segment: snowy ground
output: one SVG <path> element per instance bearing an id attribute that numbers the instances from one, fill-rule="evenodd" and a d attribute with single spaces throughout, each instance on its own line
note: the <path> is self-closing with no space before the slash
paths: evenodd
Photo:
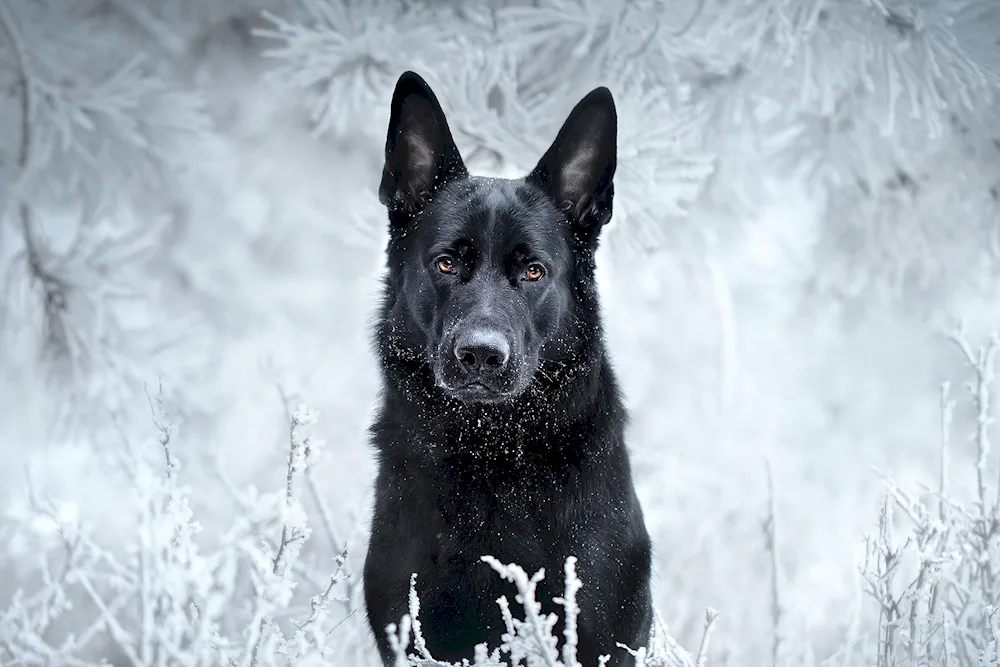
<path id="1" fill-rule="evenodd" d="M 735 176 L 766 194 L 755 219 L 759 232 L 719 239 L 714 266 L 681 269 L 668 251 L 622 261 L 603 252 L 601 282 L 609 341 L 633 417 L 630 437 L 639 489 L 656 546 L 656 604 L 682 643 L 696 645 L 707 605 L 721 612 L 714 645 L 737 665 L 758 665 L 769 649 L 767 558 L 761 525 L 767 507 L 765 459 L 774 471 L 787 632 L 796 650 L 824 658 L 838 651 L 864 604 L 857 572 L 864 532 L 874 529 L 883 491 L 872 466 L 906 481 L 937 479 L 938 383 L 963 378 L 958 354 L 918 316 L 893 308 L 871 309 L 849 320 L 833 306 L 805 298 L 804 275 L 821 205 L 792 183 L 747 166 Z M 381 267 L 383 213 L 375 197 L 382 146 L 364 138 L 349 146 L 311 135 L 292 95 L 259 77 L 259 64 L 223 39 L 201 81 L 210 91 L 232 169 L 205 166 L 193 180 L 184 234 L 172 250 L 211 317 L 211 372 L 196 394 L 205 414 L 190 417 L 180 433 L 179 453 L 190 474 L 201 519 L 208 529 L 225 525 L 233 511 L 199 471 L 209 450 L 220 451 L 234 479 L 276 488 L 283 476 L 281 441 L 288 426 L 275 384 L 321 410 L 320 430 L 334 454 L 322 466 L 319 479 L 358 564 L 365 546 L 364 522 L 373 468 L 364 433 L 377 388 L 367 329 Z M 21 465 L 28 465 L 37 483 L 92 524 L 109 544 L 131 526 L 118 510 L 125 494 L 84 443 L 42 443 L 30 399 L 4 395 L 24 408 L 0 425 L 0 498 L 10 513 L 22 505 Z M 955 294 L 944 305 L 971 317 L 975 335 L 990 324 L 977 294 Z M 739 217 L 708 199 L 696 205 L 692 225 L 719 216 Z M 717 291 L 721 274 L 733 297 L 731 321 L 721 316 Z M 956 453 L 953 465 L 960 471 L 968 459 Z M 388 100 L 371 114 L 387 118 Z M 365 636 L 343 629 L 346 642 Z M 146 410 L 145 397 L 138 396 L 135 411 Z M 613 222 L 627 235 L 628 218 Z"/>

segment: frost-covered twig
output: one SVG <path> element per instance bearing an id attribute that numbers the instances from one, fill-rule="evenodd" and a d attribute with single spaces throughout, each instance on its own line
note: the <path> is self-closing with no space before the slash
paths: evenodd
<path id="1" fill-rule="evenodd" d="M 708 654 L 712 635 L 719 615 L 716 610 L 709 608 L 705 612 L 705 618 L 702 635 L 697 653 L 694 657 L 686 650 L 682 648 L 670 634 L 666 625 L 658 612 L 650 636 L 650 645 L 636 651 L 619 644 L 623 648 L 636 658 L 636 667 L 705 667 L 708 660 Z"/>
<path id="2" fill-rule="evenodd" d="M 562 655 L 562 660 L 564 667 L 579 667 L 576 650 L 578 641 L 577 628 L 577 618 L 580 611 L 576 601 L 576 594 L 583 586 L 576 573 L 576 557 L 571 557 L 566 559 L 564 568 L 565 594 L 561 597 L 554 598 L 554 602 L 563 606 L 564 610 L 564 641 Z"/>
<path id="3" fill-rule="evenodd" d="M 152 421 L 158 432 L 158 440 L 163 450 L 165 462 L 165 477 L 174 482 L 177 470 L 177 465 L 171 454 L 171 449 L 170 445 L 173 425 L 164 418 L 164 407 L 162 397 L 163 389 L 161 380 L 159 386 L 159 391 L 155 400 L 151 397 L 147 388 L 145 392 L 150 408 Z"/>
<path id="4" fill-rule="evenodd" d="M 869 538 L 865 564 L 862 572 L 869 586 L 869 592 L 878 603 L 880 608 L 879 623 L 879 648 L 878 667 L 895 667 L 896 636 L 898 623 L 901 616 L 898 599 L 894 590 L 894 580 L 899 560 L 899 551 L 894 545 L 892 534 L 892 507 L 890 503 L 890 497 L 886 495 L 879 517 L 879 530 L 877 541 Z"/>
<path id="5" fill-rule="evenodd" d="M 557 620 L 554 614 L 543 616 L 541 612 L 541 604 L 535 597 L 537 585 L 544 577 L 544 569 L 539 570 L 529 578 L 523 570 L 514 564 L 505 565 L 493 557 L 487 555 L 480 558 L 504 579 L 514 584 L 518 591 L 516 598 L 524 610 L 525 618 L 524 622 L 514 619 L 513 624 L 520 636 L 525 636 L 530 642 L 530 649 L 538 660 L 547 667 L 557 667 L 559 658 L 556 652 L 556 639 L 551 632 Z M 511 653 L 512 659 L 526 659 L 528 654 L 525 647 L 518 646 L 517 650 Z"/>
<path id="6" fill-rule="evenodd" d="M 273 556 L 270 560 L 270 573 L 257 573 L 254 621 L 250 627 L 257 626 L 247 637 L 247 664 L 254 667 L 258 664 L 258 656 L 266 629 L 271 620 L 276 605 L 285 606 L 290 601 L 293 585 L 288 576 L 310 531 L 305 522 L 305 513 L 295 494 L 298 476 L 304 472 L 308 460 L 309 441 L 301 432 L 301 428 L 311 423 L 316 419 L 303 404 L 292 416 L 289 432 L 289 454 L 286 460 L 287 465 L 282 514 L 281 536 Z"/>
<path id="7" fill-rule="evenodd" d="M 983 613 L 985 622 L 989 630 L 989 641 L 987 645 L 980 655 L 978 663 L 979 667 L 997 667 L 1000 663 L 1000 607 L 990 604 L 984 609 Z"/>
<path id="8" fill-rule="evenodd" d="M 978 353 L 974 353 L 965 338 L 963 330 L 961 327 L 949 334 L 949 338 L 958 346 L 966 361 L 975 372 L 975 379 L 965 385 L 973 395 L 977 412 L 977 429 L 975 437 L 978 453 L 976 466 L 978 499 L 984 516 L 989 510 L 987 503 L 987 464 L 990 453 L 989 427 L 992 423 L 990 387 L 994 379 L 994 370 L 996 354 L 1000 348 L 1000 338 L 995 334 L 991 336 L 987 347 L 979 349 Z M 998 485 L 998 493 L 994 510 L 1000 507 L 1000 485 Z"/>
<path id="9" fill-rule="evenodd" d="M 411 624 L 414 638 L 414 648 L 420 657 L 427 660 L 431 659 L 426 643 L 421 631 L 421 625 L 419 619 L 419 600 L 416 590 L 416 585 L 417 573 L 412 573 L 409 588 L 408 611 L 411 620 Z"/>
<path id="10" fill-rule="evenodd" d="M 326 536 L 331 548 L 334 553 L 345 553 L 346 545 L 339 539 L 333 525 L 332 513 L 315 483 L 314 475 L 315 465 L 319 463 L 318 457 L 313 453 L 313 464 L 306 467 L 304 474 L 306 485 L 320 518 Z M 287 421 L 293 419 L 290 410 L 291 401 L 282 384 L 276 383 L 275 387 Z"/>
<path id="11" fill-rule="evenodd" d="M 764 524 L 765 549 L 769 555 L 771 573 L 770 606 L 773 636 L 772 641 L 772 667 L 778 667 L 781 654 L 782 640 L 782 602 L 780 592 L 780 572 L 777 536 L 776 501 L 773 478 L 773 473 L 770 461 L 765 461 L 768 493 L 768 509 Z"/>
<path id="12" fill-rule="evenodd" d="M 942 382 L 940 389 L 940 459 L 939 484 L 938 488 L 939 498 L 939 519 L 943 524 L 945 517 L 945 507 L 948 490 L 948 484 L 950 459 L 949 455 L 951 426 L 952 426 L 955 402 L 949 398 L 950 390 L 950 382 Z"/>
<path id="13" fill-rule="evenodd" d="M 718 616 L 718 612 L 710 608 L 705 612 L 705 622 L 702 639 L 699 648 L 696 661 L 696 667 L 705 667 L 707 662 L 708 650 L 712 633 L 714 629 Z"/>
<path id="14" fill-rule="evenodd" d="M 404 615 L 398 627 L 395 623 L 390 623 L 386 628 L 386 632 L 388 636 L 390 647 L 395 656 L 395 667 L 409 667 L 410 663 L 406 654 L 406 650 L 409 644 L 410 631 L 411 627 L 411 619 L 409 615 Z"/>

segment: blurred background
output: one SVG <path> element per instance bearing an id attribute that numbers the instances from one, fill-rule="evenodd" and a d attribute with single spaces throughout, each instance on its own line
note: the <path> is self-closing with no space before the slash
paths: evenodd
<path id="1" fill-rule="evenodd" d="M 314 478 L 356 579 L 363 561 L 373 466 L 365 432 L 379 385 L 367 337 L 383 262 L 385 214 L 376 197 L 392 88 L 402 70 L 415 69 L 435 88 L 470 171 L 516 178 L 531 169 L 576 101 L 597 84 L 611 87 L 620 113 L 616 213 L 599 254 L 599 278 L 610 345 L 632 415 L 629 443 L 656 555 L 656 604 L 678 641 L 696 647 L 708 605 L 721 612 L 713 650 L 732 665 L 761 665 L 770 651 L 767 461 L 773 472 L 785 644 L 789 664 L 850 663 L 864 652 L 868 601 L 857 570 L 885 494 L 877 469 L 909 484 L 934 483 L 940 470 L 940 385 L 949 380 L 958 399 L 970 370 L 945 333 L 963 321 L 970 343 L 979 346 L 1000 323 L 997 277 L 1000 217 L 1000 4 L 987 0 L 642 0 L 304 1 L 0 0 L 0 489 L 1 609 L 30 578 L 36 555 L 21 536 L 32 494 L 49 497 L 61 516 L 81 524 L 111 552 L 135 540 L 134 486 L 115 461 L 126 445 L 162 462 L 147 395 L 158 395 L 178 426 L 172 444 L 207 544 L 240 514 L 212 473 L 218 462 L 235 485 L 274 489 L 283 485 L 289 410 L 302 400 L 321 412 L 314 432 L 328 443 Z M 976 450 L 964 439 L 975 419 L 964 401 L 958 406 L 950 475 L 959 496 L 972 487 Z M 338 631 L 360 656 L 373 656 L 358 612 Z"/>

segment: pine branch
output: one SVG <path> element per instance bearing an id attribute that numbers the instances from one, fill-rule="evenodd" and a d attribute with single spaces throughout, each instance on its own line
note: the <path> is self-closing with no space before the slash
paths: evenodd
<path id="1" fill-rule="evenodd" d="M 171 27 L 168 23 L 162 20 L 151 10 L 136 0 L 109 0 L 112 6 L 140 26 L 158 41 L 168 52 L 172 56 L 177 58 L 182 57 L 186 54 L 188 44 Z"/>
<path id="2" fill-rule="evenodd" d="M 16 162 L 18 174 L 9 199 L 4 208 L 13 205 L 17 207 L 27 266 L 33 279 L 40 287 L 43 295 L 42 300 L 48 331 L 47 340 L 62 350 L 66 345 L 65 333 L 59 325 L 60 314 L 65 310 L 68 285 L 46 269 L 46 263 L 35 233 L 32 211 L 24 191 L 32 173 L 33 165 L 32 119 L 34 118 L 35 100 L 31 73 L 28 68 L 28 59 L 17 22 L 8 0 L 0 0 L 0 29 L 5 35 L 15 58 L 20 105 L 20 134 Z M 6 316 L 0 318 L 0 326 L 6 326 Z M 5 298 L 4 314 L 7 311 Z"/>
<path id="3" fill-rule="evenodd" d="M 263 54 L 277 65 L 271 73 L 273 81 L 289 84 L 306 94 L 311 118 L 317 132 L 333 131 L 338 133 L 362 131 L 378 137 L 384 130 L 379 123 L 375 124 L 369 109 L 385 103 L 399 74 L 420 62 L 441 61 L 454 52 L 455 35 L 441 35 L 440 25 L 453 17 L 449 9 L 383 0 L 363 3 L 345 2 L 341 0 L 306 0 L 307 22 L 292 21 L 267 11 L 261 15 L 271 27 L 253 30 L 253 35 L 273 43 Z"/>

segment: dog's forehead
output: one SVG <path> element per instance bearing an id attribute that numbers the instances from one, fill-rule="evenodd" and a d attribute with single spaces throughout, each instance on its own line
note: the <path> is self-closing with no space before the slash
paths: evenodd
<path id="1" fill-rule="evenodd" d="M 523 180 L 480 177 L 472 177 L 445 189 L 430 212 L 435 224 L 430 225 L 431 242 L 436 245 L 447 245 L 462 240 L 470 243 L 481 251 L 508 252 L 516 246 L 553 255 L 563 255 L 569 252 L 568 230 L 563 217 L 545 195 L 528 185 Z"/>

